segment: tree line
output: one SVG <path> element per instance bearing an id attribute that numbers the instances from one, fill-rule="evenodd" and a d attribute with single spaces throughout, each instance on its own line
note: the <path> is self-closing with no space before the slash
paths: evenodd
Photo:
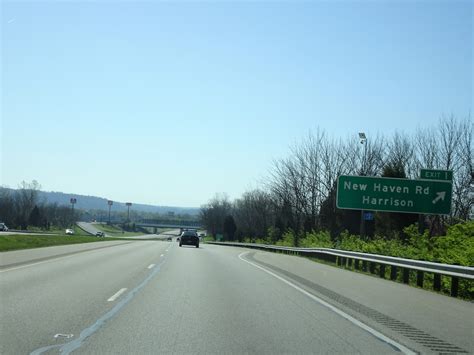
<path id="1" fill-rule="evenodd" d="M 53 204 L 48 204 L 40 200 L 38 196 L 41 186 L 35 179 L 31 182 L 24 182 L 20 183 L 19 188 L 15 190 L 0 188 L 0 217 L 2 222 L 6 223 L 9 228 L 18 229 L 26 229 L 30 226 L 48 229 L 52 226 L 64 228 L 71 226 L 75 218 L 70 207 Z"/>
<path id="2" fill-rule="evenodd" d="M 357 175 L 417 179 L 421 168 L 453 170 L 453 191 L 451 215 L 446 217 L 428 216 L 420 217 L 414 214 L 377 212 L 373 221 L 367 221 L 366 237 L 370 238 L 377 234 L 389 238 L 404 238 L 404 227 L 419 221 L 421 226 L 429 229 L 431 236 L 445 233 L 446 225 L 469 219 L 474 206 L 473 189 L 473 122 L 470 115 L 462 119 L 451 116 L 442 116 L 436 125 L 420 128 L 411 134 L 397 132 L 389 136 L 378 134 L 361 139 L 354 136 L 344 139 L 331 137 L 322 129 L 312 132 L 291 148 L 288 156 L 274 161 L 270 170 L 259 188 L 246 192 L 232 202 L 225 194 L 219 194 L 201 207 L 200 218 L 210 235 L 222 234 L 226 240 L 264 239 L 272 243 L 282 239 L 285 232 L 291 231 L 295 237 L 294 245 L 298 245 L 298 239 L 309 232 L 326 230 L 334 240 L 344 231 L 358 235 L 361 215 L 359 211 L 336 209 L 337 179 L 339 175 Z"/>
<path id="3" fill-rule="evenodd" d="M 17 189 L 13 189 L 0 187 L 0 222 L 4 222 L 10 229 L 18 229 L 25 230 L 32 227 L 48 230 L 52 228 L 68 228 L 75 224 L 76 221 L 89 221 L 108 222 L 109 217 L 108 210 L 92 209 L 87 210 L 81 209 L 73 209 L 71 205 L 63 205 L 56 203 L 48 203 L 45 199 L 40 197 L 41 186 L 35 179 L 31 182 L 21 182 Z M 143 219 L 157 219 L 161 220 L 165 219 L 169 221 L 178 222 L 182 220 L 194 220 L 196 217 L 186 214 L 177 214 L 172 217 L 158 213 L 130 210 L 130 215 L 128 216 L 127 211 L 113 211 L 113 207 L 109 219 L 112 223 L 121 224 L 124 229 L 129 230 L 134 230 L 135 226 L 132 222 Z"/>

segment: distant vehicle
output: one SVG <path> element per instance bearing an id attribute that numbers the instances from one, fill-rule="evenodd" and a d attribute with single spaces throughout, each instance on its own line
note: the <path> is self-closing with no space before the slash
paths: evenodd
<path id="1" fill-rule="evenodd" d="M 8 228 L 5 223 L 1 222 L 0 223 L 0 231 L 2 231 L 7 232 L 8 230 Z"/>
<path id="2" fill-rule="evenodd" d="M 172 237 L 168 237 L 167 240 L 168 241 L 172 241 Z"/>
<path id="3" fill-rule="evenodd" d="M 206 235 L 206 234 L 202 232 L 198 235 L 201 237 L 205 237 Z"/>
<path id="4" fill-rule="evenodd" d="M 100 231 L 96 233 L 95 236 L 98 237 L 105 237 L 105 233 L 104 232 L 100 232 Z"/>
<path id="5" fill-rule="evenodd" d="M 188 231 L 184 231 L 186 232 L 183 232 L 180 238 L 179 244 L 180 248 L 182 245 L 195 245 L 197 249 L 198 247 L 199 249 L 199 242 L 200 240 L 196 232 Z"/>
<path id="6" fill-rule="evenodd" d="M 74 234 L 74 230 L 72 229 L 66 229 L 65 233 L 67 234 L 65 235 L 73 235 Z"/>
<path id="7" fill-rule="evenodd" d="M 197 229 L 195 228 L 180 228 L 180 234 L 181 234 L 186 231 L 197 232 Z"/>

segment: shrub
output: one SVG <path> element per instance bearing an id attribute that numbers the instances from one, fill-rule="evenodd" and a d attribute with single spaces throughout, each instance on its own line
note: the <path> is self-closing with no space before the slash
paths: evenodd
<path id="1" fill-rule="evenodd" d="M 306 234 L 303 239 L 300 240 L 300 246 L 302 247 L 325 248 L 332 248 L 334 247 L 332 242 L 331 239 L 330 233 L 328 231 L 324 231 L 318 232 L 312 231 L 314 232 L 308 233 Z"/>

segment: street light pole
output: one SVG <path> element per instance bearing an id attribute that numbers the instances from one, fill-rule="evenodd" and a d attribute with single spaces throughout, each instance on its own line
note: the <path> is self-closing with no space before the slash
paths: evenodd
<path id="1" fill-rule="evenodd" d="M 127 224 L 130 220 L 129 216 L 130 214 L 130 207 L 132 204 L 131 202 L 127 202 L 126 205 L 128 209 L 127 214 Z"/>
<path id="2" fill-rule="evenodd" d="M 108 201 L 109 210 L 108 221 L 109 226 L 111 223 L 111 206 L 113 205 L 113 201 L 109 200 Z"/>
<path id="3" fill-rule="evenodd" d="M 359 132 L 360 143 L 364 145 L 364 153 L 363 158 L 361 175 L 363 176 L 367 175 L 366 166 L 366 158 L 367 142 L 367 138 L 364 132 Z M 365 236 L 365 221 L 364 210 L 361 210 L 360 221 L 360 236 L 363 237 Z"/>
<path id="4" fill-rule="evenodd" d="M 72 207 L 72 216 L 71 220 L 73 226 L 74 223 L 74 206 L 77 201 L 77 199 L 75 198 L 70 198 L 70 202 Z"/>

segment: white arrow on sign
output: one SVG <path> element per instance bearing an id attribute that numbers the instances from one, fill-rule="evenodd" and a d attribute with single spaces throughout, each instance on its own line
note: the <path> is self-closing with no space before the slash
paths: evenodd
<path id="1" fill-rule="evenodd" d="M 434 198 L 432 202 L 434 205 L 437 201 L 442 200 L 444 201 L 446 193 L 445 191 L 441 192 L 436 192 L 437 196 L 435 199 Z"/>

